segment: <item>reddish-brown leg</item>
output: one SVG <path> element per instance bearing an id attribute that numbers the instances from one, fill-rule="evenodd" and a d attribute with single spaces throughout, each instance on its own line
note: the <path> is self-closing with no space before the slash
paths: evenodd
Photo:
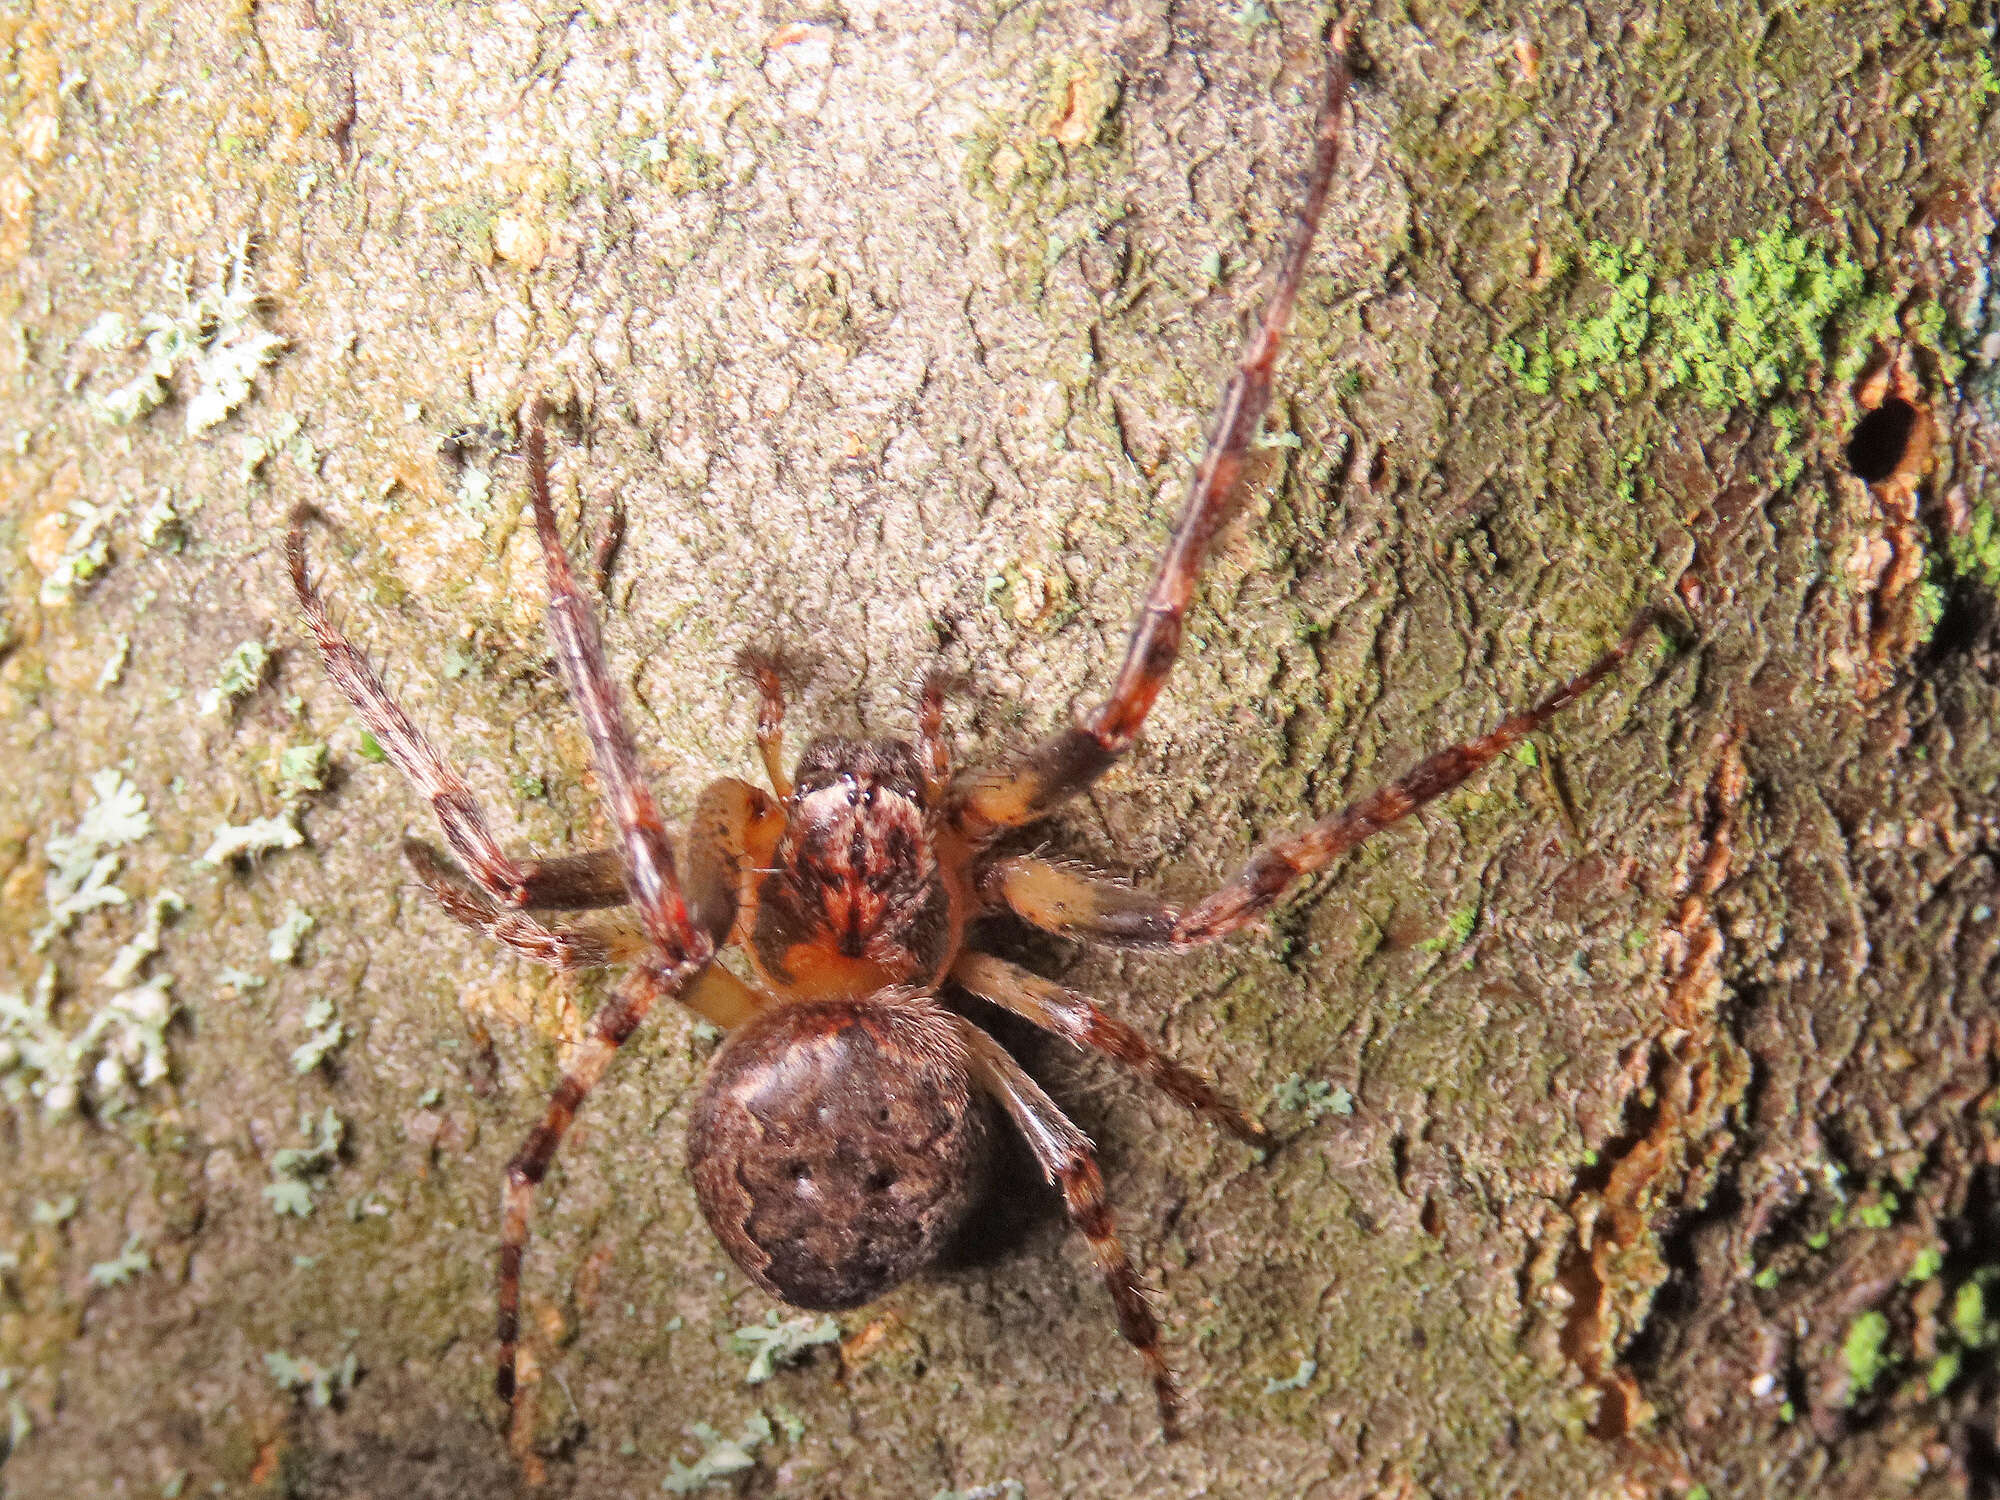
<path id="1" fill-rule="evenodd" d="M 617 1049 L 632 1035 L 657 999 L 674 993 L 679 976 L 641 966 L 631 972 L 591 1018 L 590 1029 L 551 1097 L 543 1119 L 508 1164 L 503 1192 L 501 1241 L 497 1280 L 497 1325 L 498 1353 L 495 1386 L 498 1396 L 511 1406 L 515 1393 L 519 1324 L 520 1272 L 528 1239 L 534 1196 L 579 1108 L 608 1066 Z"/>
<path id="2" fill-rule="evenodd" d="M 949 788 L 951 769 L 949 744 L 944 731 L 943 714 L 948 682 L 947 674 L 936 670 L 926 673 L 919 690 L 917 752 L 923 781 L 925 806 L 931 808 L 943 807 Z"/>
<path id="3" fill-rule="evenodd" d="M 595 618 L 575 579 L 558 532 L 550 499 L 545 439 L 539 410 L 530 415 L 526 435 L 529 488 L 550 591 L 547 623 L 558 666 L 585 728 L 602 792 L 618 834 L 626 888 L 650 947 L 649 953 L 592 1018 L 590 1030 L 551 1099 L 544 1118 L 508 1166 L 502 1206 L 502 1239 L 498 1271 L 498 1332 L 500 1348 L 495 1390 L 511 1405 L 515 1390 L 520 1270 L 528 1238 L 533 1196 L 578 1109 L 615 1054 L 661 997 L 684 997 L 698 984 L 714 952 L 710 936 L 692 924 L 676 879 L 671 851 L 658 807 L 640 772 L 637 754 L 605 658 Z"/>
<path id="4" fill-rule="evenodd" d="M 1046 1178 L 1062 1192 L 1069 1218 L 1085 1238 L 1112 1297 L 1123 1337 L 1139 1352 L 1152 1380 L 1165 1437 L 1171 1442 L 1180 1436 L 1178 1388 L 1162 1350 L 1159 1328 L 1144 1289 L 1116 1233 L 1091 1142 L 998 1043 L 972 1023 L 955 1017 L 976 1082 L 1001 1105 L 1027 1142 Z"/>
<path id="5" fill-rule="evenodd" d="M 1209 1081 L 1158 1052 L 1140 1033 L 1075 992 L 985 953 L 966 951 L 955 962 L 949 977 L 965 989 L 1019 1015 L 1082 1049 L 1095 1050 L 1129 1067 L 1181 1104 L 1253 1146 L 1266 1147 L 1270 1140 L 1263 1126 L 1237 1105 L 1223 1097 Z"/>
<path id="6" fill-rule="evenodd" d="M 782 677 L 778 658 L 763 652 L 746 649 L 738 654 L 735 665 L 756 684 L 759 697 L 756 737 L 759 754 L 774 792 L 783 801 L 791 796 L 792 784 L 783 762 L 783 724 L 785 707 Z"/>
<path id="7" fill-rule="evenodd" d="M 975 776 L 960 786 L 952 815 L 963 834 L 978 840 L 1032 821 L 1096 780 L 1134 741 L 1178 656 L 1185 618 L 1202 565 L 1217 533 L 1241 506 L 1240 476 L 1270 400 L 1276 358 L 1300 288 L 1339 153 L 1341 111 L 1349 83 L 1345 27 L 1335 27 L 1328 40 L 1330 57 L 1315 127 L 1316 150 L 1306 192 L 1262 318 L 1242 351 L 1237 369 L 1225 387 L 1204 456 L 1136 620 L 1119 673 L 1106 700 L 1083 721 L 1036 746 L 1004 774 Z"/>
<path id="8" fill-rule="evenodd" d="M 431 802 L 443 833 L 472 880 L 495 902 L 506 907 L 579 909 L 624 904 L 627 899 L 619 855 L 610 850 L 544 859 L 511 857 L 501 848 L 467 784 L 390 695 L 366 658 L 334 624 L 309 577 L 303 527 L 312 512 L 303 506 L 294 512 L 285 545 L 294 592 L 332 682 L 346 697 L 395 766 Z"/>
<path id="9" fill-rule="evenodd" d="M 420 840 L 404 839 L 403 850 L 418 879 L 450 917 L 534 961 L 565 971 L 598 968 L 636 955 L 620 951 L 610 934 L 584 928 L 548 926 L 518 911 L 500 907 L 490 896 L 463 881 L 456 869 Z"/>
<path id="10" fill-rule="evenodd" d="M 990 908 L 1006 908 L 1040 929 L 1062 936 L 1123 947 L 1150 948 L 1170 946 L 1179 911 L 1157 897 L 1079 868 L 1031 856 L 1011 856 L 994 861 L 979 876 L 978 891 Z"/>
<path id="11" fill-rule="evenodd" d="M 698 968 L 712 956 L 713 943 L 691 923 L 675 877 L 673 856 L 658 805 L 640 770 L 636 747 L 622 713 L 618 690 L 609 672 L 596 619 L 575 578 L 557 527 L 550 497 L 546 442 L 540 409 L 530 414 L 525 436 L 529 487 L 549 590 L 547 621 L 557 666 L 583 724 L 607 809 L 617 830 L 627 892 L 643 927 L 669 969 Z"/>
<path id="12" fill-rule="evenodd" d="M 1658 622 L 1651 610 L 1642 613 L 1617 644 L 1591 667 L 1528 710 L 1506 720 L 1485 735 L 1431 755 L 1403 777 L 1303 830 L 1265 845 L 1234 878 L 1181 917 L 1173 927 L 1172 940 L 1177 947 L 1205 943 L 1238 931 L 1270 908 L 1293 883 L 1325 867 L 1330 861 L 1455 787 L 1480 768 L 1520 742 L 1613 671 Z"/>

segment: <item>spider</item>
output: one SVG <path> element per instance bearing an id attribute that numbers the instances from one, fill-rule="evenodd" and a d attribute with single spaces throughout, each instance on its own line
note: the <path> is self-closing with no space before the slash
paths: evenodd
<path id="1" fill-rule="evenodd" d="M 328 674 L 399 769 L 430 802 L 458 867 L 415 839 L 404 845 L 418 878 L 451 916 L 527 957 L 565 971 L 629 963 L 625 976 L 595 1014 L 541 1120 L 505 1168 L 498 1267 L 498 1396 L 515 1403 L 520 1280 L 534 1194 L 585 1098 L 657 1002 L 673 999 L 728 1033 L 707 1069 L 688 1131 L 688 1165 L 702 1213 L 734 1261 L 763 1291 L 802 1309 L 842 1310 L 872 1301 L 936 1259 L 970 1215 L 989 1142 L 989 1099 L 1020 1134 L 1095 1257 L 1124 1336 L 1145 1363 L 1166 1437 L 1179 1434 L 1179 1399 L 1152 1308 L 1114 1226 L 1091 1142 L 991 1035 L 940 999 L 953 986 L 1127 1066 L 1180 1104 L 1254 1147 L 1269 1141 L 1259 1121 L 1086 997 L 966 943 L 970 921 L 1003 910 L 1066 938 L 1181 951 L 1243 930 L 1303 878 L 1461 782 L 1597 684 L 1635 647 L 1647 615 L 1582 675 L 1480 737 L 1436 752 L 1395 782 L 1257 853 L 1239 874 L 1187 910 L 1059 863 L 1008 850 L 1005 841 L 1096 781 L 1133 745 L 1175 662 L 1198 574 L 1217 532 L 1242 506 L 1241 474 L 1270 399 L 1275 363 L 1338 159 L 1349 79 L 1344 32 L 1334 30 L 1317 111 L 1313 166 L 1267 302 L 1224 389 L 1204 458 L 1143 602 L 1111 690 L 1096 708 L 994 771 L 955 771 L 943 729 L 943 679 L 927 677 L 917 702 L 915 740 L 815 737 L 785 771 L 782 685 L 773 661 L 748 661 L 760 697 L 755 739 L 771 790 L 727 777 L 705 787 L 677 849 L 644 776 L 593 614 L 556 527 L 541 407 L 524 422 L 527 484 L 549 589 L 548 628 L 561 680 L 583 721 L 616 843 L 605 849 L 554 858 L 519 858 L 503 850 L 466 783 L 396 703 L 366 659 L 336 627 L 308 575 L 302 511 L 285 539 L 291 580 Z M 637 933 L 544 921 L 533 913 L 631 905 Z M 731 945 L 748 961 L 748 981 L 714 960 Z"/>

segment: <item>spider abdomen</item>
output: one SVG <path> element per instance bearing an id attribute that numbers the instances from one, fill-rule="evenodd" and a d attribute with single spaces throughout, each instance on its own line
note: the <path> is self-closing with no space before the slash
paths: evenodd
<path id="1" fill-rule="evenodd" d="M 950 1018 L 927 999 L 900 997 L 806 1002 L 772 1008 L 733 1032 L 710 1066 L 689 1132 L 689 1166 L 702 1212 L 732 1258 L 761 1288 L 795 1307 L 832 1310 L 872 1301 L 938 1257 L 963 1222 L 983 1176 L 987 1142 L 983 1112 L 974 1102 L 965 1059 Z"/>

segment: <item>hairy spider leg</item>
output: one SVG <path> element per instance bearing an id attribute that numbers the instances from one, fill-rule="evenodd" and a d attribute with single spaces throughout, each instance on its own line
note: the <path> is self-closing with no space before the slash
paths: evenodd
<path id="1" fill-rule="evenodd" d="M 1008 909 L 1039 929 L 1061 936 L 1120 947 L 1155 948 L 1169 947 L 1180 910 L 1154 895 L 1069 863 L 1018 854 L 993 861 L 980 875 L 979 892 L 988 909 Z"/>
<path id="2" fill-rule="evenodd" d="M 1435 752 L 1402 777 L 1295 834 L 1271 841 L 1256 853 L 1237 876 L 1216 890 L 1174 923 L 1172 942 L 1180 948 L 1208 942 L 1240 930 L 1268 910 L 1291 885 L 1455 787 L 1496 757 L 1516 745 L 1612 672 L 1659 621 L 1654 610 L 1643 611 L 1611 650 L 1529 710 L 1509 718 L 1482 736 Z"/>
<path id="3" fill-rule="evenodd" d="M 444 911 L 460 923 L 502 943 L 528 959 L 567 972 L 597 968 L 636 957 L 629 944 L 622 949 L 613 934 L 592 928 L 549 926 L 517 910 L 501 907 L 482 891 L 463 882 L 459 871 L 426 843 L 407 837 L 401 846 L 417 877 Z"/>
<path id="4" fill-rule="evenodd" d="M 658 998 L 683 998 L 713 957 L 714 939 L 691 921 L 676 878 L 672 853 L 656 802 L 640 771 L 638 757 L 604 653 L 596 620 L 575 579 L 556 524 L 549 490 L 546 441 L 539 407 L 530 413 L 525 436 L 529 489 L 549 587 L 548 628 L 562 678 L 585 726 L 602 794 L 618 831 L 626 886 L 651 950 L 592 1017 L 590 1029 L 550 1100 L 544 1117 L 508 1164 L 502 1198 L 502 1229 L 497 1278 L 497 1394 L 511 1406 L 515 1395 L 520 1270 L 529 1236 L 534 1194 L 583 1101 Z"/>
<path id="5" fill-rule="evenodd" d="M 1236 876 L 1190 910 L 1100 875 L 1032 856 L 1010 856 L 993 862 L 981 875 L 979 890 L 989 909 L 1005 908 L 1037 928 L 1062 936 L 1125 947 L 1186 949 L 1237 932 L 1267 911 L 1292 885 L 1457 785 L 1542 726 L 1613 671 L 1660 618 L 1650 609 L 1638 616 L 1617 644 L 1586 671 L 1524 713 L 1508 719 L 1483 736 L 1438 751 L 1401 778 L 1298 833 L 1269 842 Z"/>
<path id="6" fill-rule="evenodd" d="M 955 1017 L 975 1081 L 1001 1105 L 1026 1141 L 1048 1181 L 1061 1191 L 1070 1221 L 1084 1237 L 1113 1300 L 1122 1336 L 1138 1351 L 1150 1374 L 1165 1436 L 1169 1442 L 1180 1437 L 1178 1389 L 1161 1344 L 1159 1327 L 1143 1286 L 1115 1230 L 1092 1144 L 1002 1046 L 973 1023 Z"/>
<path id="7" fill-rule="evenodd" d="M 1263 313 L 1223 391 L 1206 450 L 1136 620 L 1120 670 L 1105 701 L 1081 722 L 1040 743 L 1002 774 L 975 775 L 959 790 L 952 819 L 970 837 L 982 840 L 1044 816 L 1061 801 L 1094 783 L 1133 743 L 1179 654 L 1185 617 L 1204 561 L 1218 531 L 1242 506 L 1241 474 L 1269 404 L 1275 363 L 1305 272 L 1341 146 L 1340 114 L 1349 87 L 1345 27 L 1335 27 L 1327 39 L 1330 58 L 1315 127 L 1316 153 L 1291 237 Z"/>
<path id="8" fill-rule="evenodd" d="M 949 789 L 951 770 L 949 743 L 944 731 L 943 714 L 949 676 L 940 669 L 926 672 L 919 689 L 917 719 L 918 727 L 917 754 L 923 784 L 924 804 L 928 809 L 944 806 Z"/>
<path id="9" fill-rule="evenodd" d="M 1082 1049 L 1094 1050 L 1130 1068 L 1180 1104 L 1253 1146 L 1266 1147 L 1270 1138 L 1262 1125 L 1236 1104 L 1222 1096 L 1208 1080 L 1157 1051 L 1139 1032 L 1077 993 L 998 958 L 975 951 L 961 952 L 949 976 L 963 988 L 1012 1012 Z"/>
<path id="10" fill-rule="evenodd" d="M 768 778 L 776 795 L 782 800 L 789 800 L 793 786 L 783 763 L 783 724 L 785 707 L 782 679 L 778 657 L 756 650 L 746 649 L 738 653 L 736 667 L 751 678 L 758 691 L 758 711 L 756 725 L 756 744 Z"/>
<path id="11" fill-rule="evenodd" d="M 529 489 L 549 592 L 547 623 L 558 669 L 583 724 L 606 807 L 618 832 L 627 891 L 647 935 L 660 949 L 665 968 L 699 967 L 713 956 L 713 942 L 692 924 L 677 882 L 672 852 L 659 807 L 640 770 L 636 746 L 623 716 L 617 687 L 609 672 L 595 615 L 576 580 L 557 526 L 550 496 L 546 443 L 540 408 L 531 412 L 525 433 Z"/>
<path id="12" fill-rule="evenodd" d="M 370 663 L 336 626 L 308 574 L 304 524 L 315 513 L 305 505 L 294 510 L 285 542 L 291 582 L 330 679 L 347 699 L 396 768 L 426 797 L 450 846 L 472 879 L 496 904 L 511 908 L 545 907 L 574 908 L 621 904 L 626 900 L 620 868 L 615 888 L 605 880 L 607 856 L 615 868 L 619 857 L 612 851 L 547 859 L 514 859 L 501 847 L 468 785 L 389 693 Z"/>

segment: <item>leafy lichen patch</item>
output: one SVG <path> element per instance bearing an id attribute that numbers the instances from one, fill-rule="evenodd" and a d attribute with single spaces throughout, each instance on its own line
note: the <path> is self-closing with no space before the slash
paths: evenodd
<path id="1" fill-rule="evenodd" d="M 141 318 L 134 333 L 118 313 L 106 313 L 94 320 L 82 336 L 84 344 L 107 353 L 130 351 L 136 338 L 140 345 L 141 369 L 125 383 L 89 397 L 90 405 L 104 420 L 118 424 L 134 423 L 170 399 L 177 376 L 185 372 L 193 387 L 185 405 L 185 430 L 191 437 L 214 429 L 248 398 L 256 374 L 275 359 L 288 340 L 262 327 L 257 319 L 258 293 L 250 286 L 248 236 L 237 238 L 210 288 L 192 295 L 185 267 L 173 270 L 181 304 L 173 312 L 152 312 Z"/>

